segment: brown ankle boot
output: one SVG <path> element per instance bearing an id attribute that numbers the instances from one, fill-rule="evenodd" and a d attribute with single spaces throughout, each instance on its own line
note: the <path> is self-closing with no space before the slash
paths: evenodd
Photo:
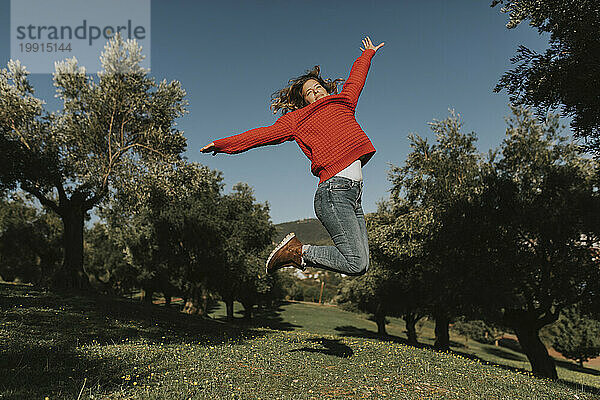
<path id="1" fill-rule="evenodd" d="M 283 239 L 271 253 L 266 263 L 266 273 L 272 273 L 278 269 L 288 266 L 293 266 L 302 270 L 304 270 L 304 266 L 302 266 L 302 243 L 296 238 L 294 233 L 290 233 Z"/>

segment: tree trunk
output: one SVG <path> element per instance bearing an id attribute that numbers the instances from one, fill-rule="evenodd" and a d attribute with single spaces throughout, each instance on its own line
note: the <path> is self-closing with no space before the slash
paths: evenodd
<path id="1" fill-rule="evenodd" d="M 153 289 L 147 286 L 142 289 L 143 293 L 142 298 L 143 303 L 148 304 L 152 304 L 153 295 L 154 291 Z"/>
<path id="2" fill-rule="evenodd" d="M 438 313 L 440 314 L 435 315 L 435 339 L 434 348 L 438 350 L 445 351 L 450 350 L 449 337 L 449 319 L 447 315 L 443 313 Z"/>
<path id="3" fill-rule="evenodd" d="M 253 310 L 254 304 L 251 302 L 243 302 L 244 312 L 244 319 L 249 320 L 251 319 L 253 314 Z"/>
<path id="4" fill-rule="evenodd" d="M 377 325 L 378 331 L 378 335 L 383 336 L 387 336 L 386 327 L 386 316 L 384 311 L 383 313 L 383 307 L 379 304 L 375 313 L 375 321 Z"/>
<path id="5" fill-rule="evenodd" d="M 407 334 L 408 344 L 415 346 L 418 345 L 417 335 L 416 330 L 416 324 L 420 318 L 414 313 L 407 313 L 402 317 L 405 321 L 406 330 Z"/>
<path id="6" fill-rule="evenodd" d="M 190 314 L 197 314 L 203 316 L 207 316 L 208 300 L 208 292 L 204 284 L 197 284 L 191 289 L 184 306 L 183 312 Z"/>
<path id="7" fill-rule="evenodd" d="M 234 302 L 233 298 L 227 298 L 226 300 L 225 298 L 226 311 L 227 319 L 229 320 L 233 320 L 234 318 Z"/>
<path id="8" fill-rule="evenodd" d="M 519 342 L 531 365 L 533 374 L 552 379 L 558 379 L 554 360 L 550 357 L 546 348 L 539 338 L 539 332 L 542 326 L 537 317 L 536 313 L 529 312 L 521 310 L 510 310 L 505 312 L 505 320 L 515 331 Z"/>
<path id="9" fill-rule="evenodd" d="M 75 201 L 69 201 L 69 204 L 61 209 L 60 215 L 62 220 L 64 229 L 63 236 L 64 256 L 63 265 L 54 275 L 52 279 L 52 286 L 56 288 L 69 289 L 90 289 L 90 285 L 86 275 L 83 269 L 83 233 L 85 212 L 80 204 Z"/>
<path id="10" fill-rule="evenodd" d="M 165 302 L 165 306 L 170 306 L 170 305 L 172 301 L 173 294 L 176 293 L 172 285 L 168 283 L 166 285 L 165 283 L 161 284 L 159 282 L 158 291 L 162 293 Z M 165 278 L 166 281 L 169 278 Z"/>

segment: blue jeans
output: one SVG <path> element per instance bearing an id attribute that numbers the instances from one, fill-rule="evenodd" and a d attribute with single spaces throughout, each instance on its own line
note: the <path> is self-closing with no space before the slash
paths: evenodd
<path id="1" fill-rule="evenodd" d="M 344 177 L 334 176 L 318 185 L 314 200 L 314 206 L 316 215 L 328 232 L 336 246 L 318 246 L 310 245 L 304 254 L 304 261 L 310 266 L 334 271 L 349 275 L 362 275 L 367 271 L 369 264 L 369 256 L 368 239 L 365 220 L 361 202 L 363 185 L 363 181 L 355 181 Z"/>

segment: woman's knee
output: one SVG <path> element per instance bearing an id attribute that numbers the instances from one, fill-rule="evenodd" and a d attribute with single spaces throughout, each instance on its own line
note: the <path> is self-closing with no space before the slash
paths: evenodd
<path id="1" fill-rule="evenodd" d="M 352 259 L 352 262 L 349 262 L 349 271 L 348 275 L 357 276 L 364 275 L 368 271 L 369 265 L 369 261 L 368 257 L 360 256 Z"/>

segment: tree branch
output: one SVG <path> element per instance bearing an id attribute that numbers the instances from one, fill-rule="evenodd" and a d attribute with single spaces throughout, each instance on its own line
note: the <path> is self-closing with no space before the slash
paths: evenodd
<path id="1" fill-rule="evenodd" d="M 27 149 L 31 151 L 32 150 L 25 138 L 19 131 L 16 127 L 13 120 L 11 118 L 11 127 L 20 138 L 22 142 L 27 148 Z"/>
<path id="2" fill-rule="evenodd" d="M 112 130 L 115 112 L 116 112 L 116 107 L 113 107 L 113 111 L 111 115 L 111 118 L 109 126 L 108 139 L 109 162 L 109 166 L 112 159 L 112 153 L 111 142 Z"/>
<path id="3" fill-rule="evenodd" d="M 121 141 L 121 145 L 124 146 L 124 127 L 128 121 L 129 122 L 131 119 L 132 118 L 127 118 L 129 119 L 126 119 L 122 122 L 120 130 Z"/>
<path id="4" fill-rule="evenodd" d="M 516 231 L 519 236 L 526 242 L 528 243 L 534 252 L 539 258 L 540 254 L 536 246 L 536 243 L 531 239 L 524 234 L 521 230 L 517 228 Z"/>
<path id="5" fill-rule="evenodd" d="M 59 204 L 64 204 L 67 200 L 66 192 L 65 191 L 63 187 L 61 182 L 58 180 L 56 180 L 55 183 L 55 187 L 57 188 L 59 195 Z"/>
<path id="6" fill-rule="evenodd" d="M 106 195 L 108 187 L 102 186 L 98 192 L 92 197 L 84 202 L 84 208 L 86 211 L 91 209 L 92 208 Z"/>
<path id="7" fill-rule="evenodd" d="M 138 143 L 134 143 L 127 146 L 121 150 L 121 154 L 125 153 L 125 152 L 131 148 L 138 146 L 146 149 L 152 152 L 154 152 L 165 158 L 169 158 L 167 156 L 156 150 L 142 144 Z"/>
<path id="8" fill-rule="evenodd" d="M 49 199 L 45 196 L 41 192 L 38 188 L 33 187 L 26 184 L 22 184 L 21 187 L 26 191 L 33 195 L 39 200 L 41 204 L 51 209 L 60 215 L 59 206 L 54 202 Z"/>
<path id="9" fill-rule="evenodd" d="M 538 325 L 540 328 L 544 326 L 554 322 L 558 320 L 559 312 L 557 309 L 555 312 L 551 312 L 549 309 L 548 312 L 544 313 L 538 320 Z"/>
<path id="10" fill-rule="evenodd" d="M 113 162 L 117 160 L 126 152 L 130 149 L 136 146 L 139 146 L 151 151 L 155 152 L 162 156 L 162 157 L 167 158 L 165 155 L 155 150 L 141 144 L 136 143 L 132 143 L 122 148 L 116 153 L 115 153 L 114 157 L 109 155 L 109 164 L 106 172 L 103 177 L 102 186 L 107 188 L 108 180 L 109 176 L 113 166 Z M 153 127 L 151 125 L 148 131 Z M 124 123 L 121 127 L 123 130 Z M 120 133 L 123 134 L 123 132 Z"/>

